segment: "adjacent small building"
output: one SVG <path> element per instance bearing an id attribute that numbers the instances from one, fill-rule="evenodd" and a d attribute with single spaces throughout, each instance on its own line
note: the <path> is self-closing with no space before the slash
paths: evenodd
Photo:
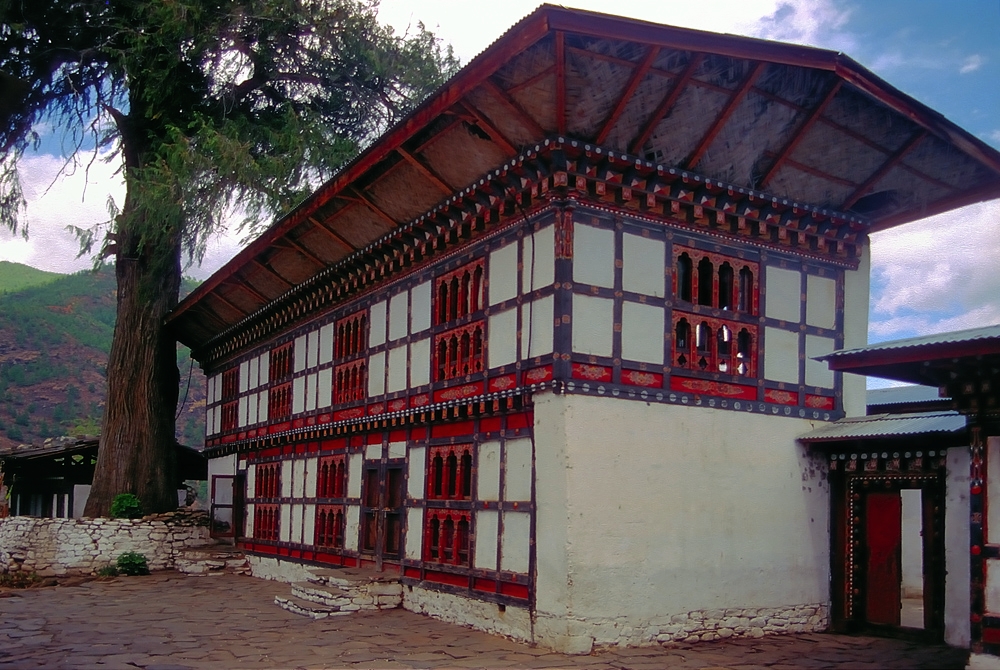
<path id="1" fill-rule="evenodd" d="M 586 652 L 595 644 L 630 644 L 826 629 L 830 620 L 851 616 L 830 586 L 844 520 L 828 454 L 805 447 L 796 438 L 865 408 L 864 379 L 830 370 L 818 357 L 865 345 L 869 296 L 868 233 L 1000 195 L 1000 154 L 841 54 L 807 47 L 713 34 L 545 5 L 521 21 L 291 213 L 277 222 L 179 305 L 167 322 L 208 374 L 207 455 L 220 515 L 232 520 L 238 544 L 274 573 L 293 565 L 366 566 L 397 574 L 406 586 L 403 606 L 566 651 Z M 943 446 L 921 460 L 915 477 L 939 477 Z"/>

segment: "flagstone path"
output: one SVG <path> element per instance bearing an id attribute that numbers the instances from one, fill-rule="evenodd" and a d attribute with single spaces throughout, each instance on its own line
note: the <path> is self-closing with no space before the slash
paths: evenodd
<path id="1" fill-rule="evenodd" d="M 730 670 L 805 668 L 963 668 L 967 651 L 878 638 L 815 634 L 713 642 L 668 649 L 660 647 L 603 650 L 587 656 L 565 656 L 398 609 L 317 620 L 297 616 L 273 605 L 274 596 L 288 594 L 289 585 L 234 575 L 191 577 L 173 571 L 153 575 L 16 591 L 0 591 L 0 668 L 99 668 L 161 670 L 232 668 L 584 668 L 592 670 L 650 670 L 662 668 Z"/>

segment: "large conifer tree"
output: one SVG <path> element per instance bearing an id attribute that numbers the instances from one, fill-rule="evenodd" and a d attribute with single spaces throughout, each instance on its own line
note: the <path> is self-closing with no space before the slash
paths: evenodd
<path id="1" fill-rule="evenodd" d="M 85 513 L 89 516 L 107 515 L 114 494 L 137 493 L 147 512 L 175 508 L 174 420 L 179 385 L 174 342 L 162 327 L 164 317 L 177 303 L 183 262 L 200 259 L 207 240 L 235 208 L 253 226 L 284 212 L 446 78 L 457 63 L 422 26 L 402 37 L 377 23 L 374 0 L 0 0 L 0 218 L 11 231 L 29 232 L 18 221 L 24 205 L 18 175 L 18 162 L 39 138 L 40 127 L 60 133 L 82 162 L 109 155 L 121 165 L 127 193 L 105 227 L 78 231 L 83 249 L 116 262 L 118 315 L 107 371 L 108 386 L 97 469 Z"/>

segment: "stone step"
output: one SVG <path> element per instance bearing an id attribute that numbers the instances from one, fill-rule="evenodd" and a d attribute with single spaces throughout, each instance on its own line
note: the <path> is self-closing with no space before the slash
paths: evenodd
<path id="1" fill-rule="evenodd" d="M 374 583 L 399 584 L 399 574 L 379 572 L 371 569 L 363 568 L 307 568 L 312 576 L 308 577 L 308 581 L 320 584 L 325 584 L 347 589 Z"/>
<path id="2" fill-rule="evenodd" d="M 292 596 L 304 600 L 332 607 L 343 608 L 352 604 L 352 594 L 337 587 L 307 582 L 297 582 L 292 584 Z M 360 604 L 355 604 L 351 611 L 356 608 L 360 610 Z"/>
<path id="3" fill-rule="evenodd" d="M 342 616 L 350 614 L 352 611 L 341 611 L 337 608 L 301 599 L 294 596 L 285 597 L 283 596 L 275 596 L 274 602 L 281 608 L 298 615 L 306 616 L 313 619 L 321 619 L 333 616 Z"/>
<path id="4" fill-rule="evenodd" d="M 238 574 L 250 574 L 249 564 L 243 551 L 236 548 L 231 545 L 219 544 L 213 544 L 186 548 L 180 551 L 174 561 L 175 569 L 183 573 L 191 575 L 202 575 L 227 573 Z"/>

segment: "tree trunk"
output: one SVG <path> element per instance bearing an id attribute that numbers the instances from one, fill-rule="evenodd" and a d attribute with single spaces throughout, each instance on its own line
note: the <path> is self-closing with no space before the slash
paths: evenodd
<path id="1" fill-rule="evenodd" d="M 108 516 L 114 497 L 121 493 L 134 493 L 140 500 L 145 514 L 177 509 L 177 475 L 174 431 L 179 379 L 175 341 L 163 327 L 164 317 L 177 304 L 181 277 L 179 240 L 148 246 L 143 251 L 119 229 L 116 265 L 117 289 L 117 316 L 107 370 L 108 395 L 104 409 L 98 454 L 93 483 L 84 514 L 89 517 Z"/>

